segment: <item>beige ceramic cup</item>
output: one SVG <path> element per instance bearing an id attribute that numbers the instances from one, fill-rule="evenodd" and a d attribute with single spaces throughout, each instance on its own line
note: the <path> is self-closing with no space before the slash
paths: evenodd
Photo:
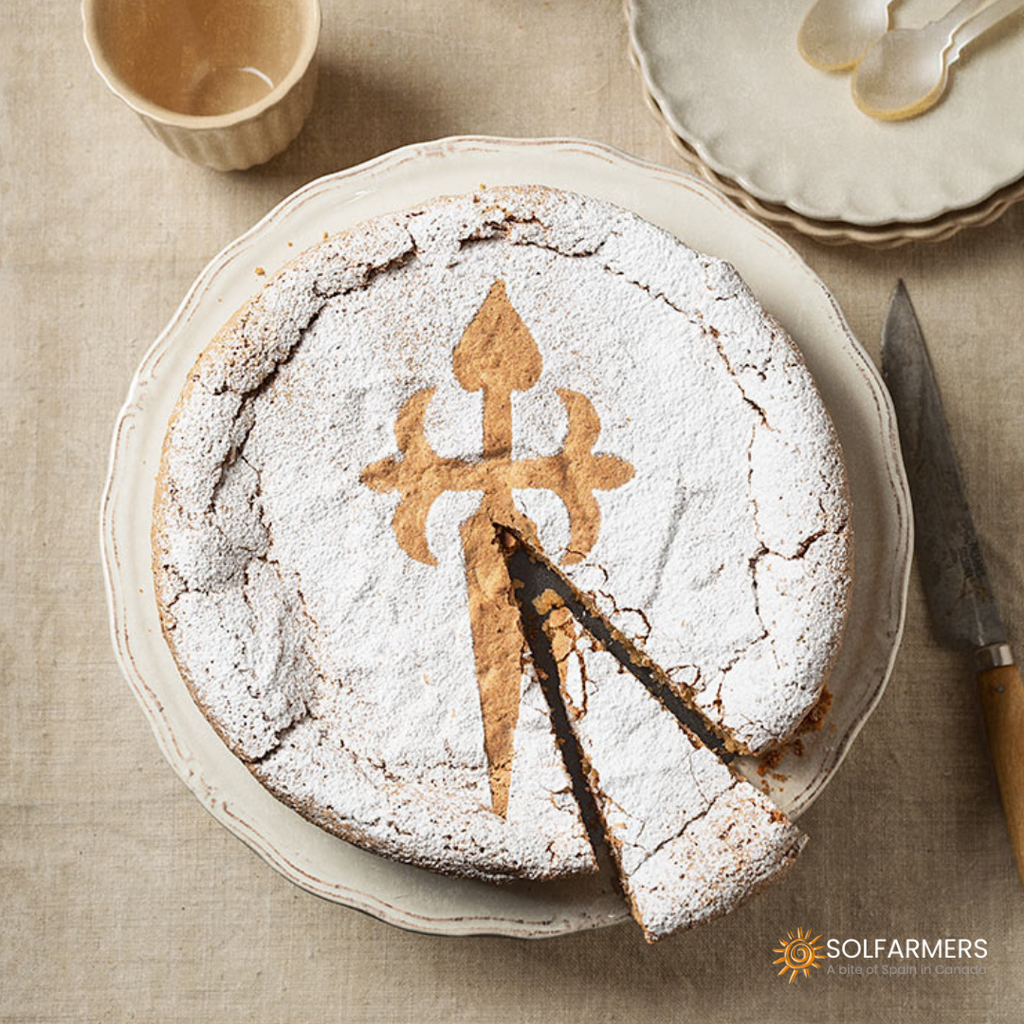
<path id="1" fill-rule="evenodd" d="M 264 162 L 285 149 L 297 135 L 312 105 L 316 81 L 316 51 L 321 21 L 319 0 L 82 0 L 85 40 L 95 66 L 110 89 L 139 114 L 148 129 L 175 153 L 218 170 L 242 169 Z"/>

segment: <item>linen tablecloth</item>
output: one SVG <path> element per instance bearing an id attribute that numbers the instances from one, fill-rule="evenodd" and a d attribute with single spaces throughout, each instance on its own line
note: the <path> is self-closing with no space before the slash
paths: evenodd
<path id="1" fill-rule="evenodd" d="M 642 101 L 617 0 L 325 0 L 320 93 L 307 127 L 290 150 L 261 169 L 224 175 L 189 164 L 164 150 L 91 71 L 74 3 L 40 0 L 0 4 L 0 526 L 3 532 L 0 609 L 0 1020 L 295 1021 L 695 1021 L 1018 1022 L 1024 1014 L 1024 894 L 1015 872 L 986 752 L 969 664 L 932 641 L 917 575 L 912 581 L 905 640 L 887 693 L 828 790 L 801 822 L 813 839 L 786 881 L 728 918 L 650 949 L 632 925 L 536 943 L 499 939 L 445 939 L 408 934 L 304 893 L 285 881 L 211 818 L 165 764 L 112 655 L 98 551 L 97 515 L 112 425 L 136 365 L 209 257 L 304 182 L 407 143 L 453 134 L 590 137 L 671 166 L 679 161 Z M 895 279 L 905 277 L 928 337 L 972 504 L 1013 642 L 1024 653 L 1024 336 L 1024 204 L 993 225 L 947 241 L 884 252 L 824 246 L 786 235 L 835 294 L 861 341 L 877 359 L 882 318 Z M 799 925 L 844 938 L 973 936 L 987 940 L 986 976 L 814 977 L 790 985 L 774 975 L 774 941 Z"/>

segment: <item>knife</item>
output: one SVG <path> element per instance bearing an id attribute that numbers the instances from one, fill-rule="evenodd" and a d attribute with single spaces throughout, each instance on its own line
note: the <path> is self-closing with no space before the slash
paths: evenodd
<path id="1" fill-rule="evenodd" d="M 940 642 L 949 647 L 972 651 L 991 754 L 1018 871 L 1024 884 L 1024 690 L 992 590 L 954 454 L 932 366 L 911 300 L 901 279 L 895 288 L 882 333 L 882 373 L 893 399 L 914 508 L 917 557 L 933 628 Z"/>

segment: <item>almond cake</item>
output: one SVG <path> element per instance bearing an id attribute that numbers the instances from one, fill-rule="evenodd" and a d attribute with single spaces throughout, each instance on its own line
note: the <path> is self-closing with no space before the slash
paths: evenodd
<path id="1" fill-rule="evenodd" d="M 594 871 L 596 863 L 525 637 L 495 530 L 506 527 L 558 572 L 610 629 L 737 751 L 760 752 L 786 740 L 818 700 L 839 647 L 849 601 L 852 549 L 845 470 L 833 425 L 797 349 L 730 267 L 610 203 L 539 186 L 516 186 L 445 198 L 371 220 L 323 241 L 280 271 L 212 340 L 193 367 L 169 424 L 156 486 L 152 543 L 157 600 L 166 639 L 194 699 L 227 745 L 271 792 L 318 825 L 369 850 L 433 870 L 494 881 L 559 878 Z M 763 846 L 768 867 L 788 860 L 799 844 L 781 825 Z"/>

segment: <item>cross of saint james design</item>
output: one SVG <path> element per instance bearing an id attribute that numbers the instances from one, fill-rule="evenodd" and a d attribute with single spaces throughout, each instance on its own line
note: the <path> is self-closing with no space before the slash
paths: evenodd
<path id="1" fill-rule="evenodd" d="M 402 458 L 388 457 L 365 468 L 360 479 L 375 490 L 402 494 L 392 524 L 398 543 L 409 556 L 428 565 L 437 564 L 427 545 L 426 522 L 433 501 L 446 491 L 480 491 L 483 497 L 476 512 L 461 525 L 474 654 L 479 688 L 493 811 L 506 814 L 522 669 L 522 638 L 516 606 L 509 599 L 509 580 L 496 535 L 495 524 L 511 527 L 537 544 L 535 524 L 517 510 L 512 497 L 513 489 L 538 488 L 553 490 L 562 500 L 569 514 L 570 538 L 564 563 L 582 560 L 596 542 L 600 527 L 600 509 L 593 491 L 615 489 L 632 479 L 633 467 L 624 459 L 591 451 L 600 431 L 600 419 L 590 400 L 576 391 L 557 389 L 567 413 L 568 427 L 562 451 L 556 455 L 512 460 L 512 392 L 532 389 L 541 376 L 542 358 L 535 341 L 508 299 L 504 282 L 497 280 L 453 351 L 453 372 L 462 389 L 483 392 L 483 445 L 480 459 L 468 460 L 440 457 L 425 436 L 424 418 L 435 389 L 421 389 L 406 400 L 396 417 L 395 436 Z"/>

